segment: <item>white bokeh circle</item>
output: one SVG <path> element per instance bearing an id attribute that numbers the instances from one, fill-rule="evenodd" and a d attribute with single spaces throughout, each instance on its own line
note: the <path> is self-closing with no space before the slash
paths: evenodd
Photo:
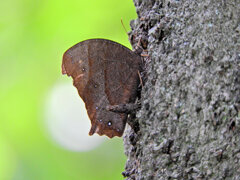
<path id="1" fill-rule="evenodd" d="M 82 100 L 79 96 L 75 87 L 70 83 L 64 83 L 66 84 L 61 83 L 54 86 L 47 97 L 45 111 L 46 117 L 46 121 L 47 129 L 54 140 L 63 147 L 69 150 L 76 151 L 87 151 L 92 149 L 96 147 L 101 143 L 102 143 L 105 137 L 101 137 L 97 135 L 89 136 L 88 133 L 90 129 L 91 124 L 86 111 L 84 102 Z"/>

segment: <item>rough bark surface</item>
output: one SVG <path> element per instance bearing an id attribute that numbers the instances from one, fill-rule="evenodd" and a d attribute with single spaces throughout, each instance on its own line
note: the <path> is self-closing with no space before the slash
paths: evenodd
<path id="1" fill-rule="evenodd" d="M 128 179 L 144 180 L 155 179 L 240 179 L 240 4 L 239 0 L 208 0 L 196 1 L 188 0 L 184 1 L 178 0 L 134 0 L 138 16 L 131 24 L 132 29 L 130 36 L 133 45 L 141 38 L 144 46 L 148 43 L 147 48 L 149 56 L 146 70 L 147 80 L 142 90 L 141 104 L 142 108 L 137 113 L 137 119 L 141 128 L 138 133 L 134 134 L 131 128 L 127 128 L 124 138 L 126 154 L 128 158 L 125 169 L 124 176 Z"/>

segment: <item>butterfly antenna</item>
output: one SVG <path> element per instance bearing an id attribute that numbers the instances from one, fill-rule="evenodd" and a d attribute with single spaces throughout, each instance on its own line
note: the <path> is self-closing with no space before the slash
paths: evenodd
<path id="1" fill-rule="evenodd" d="M 122 17 L 121 19 L 121 23 L 127 35 L 128 35 L 128 33 L 123 23 Z"/>

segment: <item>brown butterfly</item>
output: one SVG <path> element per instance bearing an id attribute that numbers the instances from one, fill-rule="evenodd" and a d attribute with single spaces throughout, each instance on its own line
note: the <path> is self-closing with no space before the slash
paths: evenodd
<path id="1" fill-rule="evenodd" d="M 127 113 L 118 113 L 106 110 L 106 106 L 113 105 L 132 103 L 134 102 L 136 98 L 139 81 L 138 71 L 140 70 L 141 58 L 139 55 L 122 45 L 112 41 L 103 39 L 90 39 L 81 42 L 73 46 L 64 53 L 62 63 L 62 73 L 72 77 L 73 79 L 73 84 L 77 89 L 80 96 L 84 102 L 92 125 L 90 130 L 89 135 L 96 133 L 100 135 L 105 135 L 111 138 L 115 136 L 121 137 L 124 131 L 127 119 Z"/>

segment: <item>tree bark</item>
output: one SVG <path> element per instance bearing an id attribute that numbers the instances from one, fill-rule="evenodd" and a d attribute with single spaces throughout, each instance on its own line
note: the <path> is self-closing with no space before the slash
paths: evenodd
<path id="1" fill-rule="evenodd" d="M 138 18 L 132 21 L 130 36 L 131 43 L 135 46 L 139 39 L 143 47 L 147 48 L 149 57 L 145 58 L 145 70 L 147 79 L 143 87 L 141 95 L 141 108 L 136 115 L 136 119 L 139 123 L 139 130 L 136 135 L 128 126 L 124 136 L 125 152 L 128 158 L 123 175 L 129 180 L 134 179 L 139 180 L 158 179 L 240 179 L 240 4 L 239 0 L 208 0 L 196 1 L 188 0 L 184 1 L 178 0 L 134 0 Z"/>

